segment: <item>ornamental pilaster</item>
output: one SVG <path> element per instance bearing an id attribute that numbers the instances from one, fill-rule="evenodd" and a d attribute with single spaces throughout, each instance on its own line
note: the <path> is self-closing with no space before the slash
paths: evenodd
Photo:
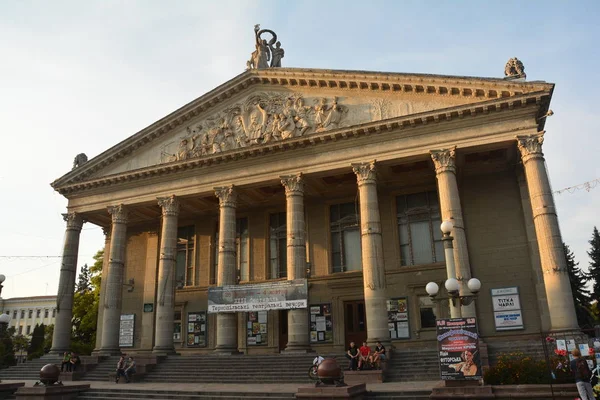
<path id="1" fill-rule="evenodd" d="M 286 196 L 295 195 L 304 195 L 304 179 L 301 172 L 297 174 L 295 175 L 286 175 L 280 177 L 282 185 L 283 185 L 285 190 Z"/>
<path id="2" fill-rule="evenodd" d="M 67 230 L 72 230 L 81 231 L 84 221 L 82 217 L 78 213 L 74 212 L 72 212 L 68 213 L 62 214 L 63 219 L 67 224 Z"/>
<path id="3" fill-rule="evenodd" d="M 235 189 L 234 185 L 223 187 L 218 187 L 214 188 L 216 197 L 219 199 L 219 203 L 220 207 L 230 207 L 235 208 L 237 203 L 237 192 Z"/>
<path id="4" fill-rule="evenodd" d="M 448 149 L 436 150 L 431 150 L 430 154 L 435 166 L 436 175 L 445 172 L 450 172 L 455 173 L 456 171 L 455 159 L 456 153 L 456 146 Z"/>
<path id="5" fill-rule="evenodd" d="M 544 131 L 535 134 L 526 136 L 516 136 L 517 144 L 519 150 L 521 154 L 522 160 L 524 164 L 532 159 L 543 159 L 542 145 L 544 140 Z"/>
<path id="6" fill-rule="evenodd" d="M 108 212 L 111 216 L 113 225 L 114 224 L 127 224 L 128 220 L 128 209 L 122 204 L 114 206 L 110 206 L 107 208 Z"/>
<path id="7" fill-rule="evenodd" d="M 180 203 L 176 196 L 172 195 L 167 197 L 160 197 L 156 200 L 158 200 L 158 204 L 161 208 L 163 217 L 176 217 L 179 215 L 180 207 Z"/>
<path id="8" fill-rule="evenodd" d="M 376 184 L 376 172 L 375 159 L 374 161 L 363 163 L 355 163 L 351 164 L 353 171 L 357 177 L 357 182 L 359 187 L 365 184 Z"/>

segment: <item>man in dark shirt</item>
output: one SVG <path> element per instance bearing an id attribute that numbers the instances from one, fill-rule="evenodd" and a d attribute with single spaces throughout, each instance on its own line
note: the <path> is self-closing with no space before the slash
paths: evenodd
<path id="1" fill-rule="evenodd" d="M 375 350 L 372 356 L 372 363 L 375 365 L 377 369 L 381 369 L 380 362 L 380 361 L 385 360 L 386 356 L 386 351 L 385 347 L 380 343 L 382 342 L 377 341 L 376 344 Z"/>
<path id="2" fill-rule="evenodd" d="M 591 376 L 591 372 L 588 365 L 586 360 L 581 357 L 581 353 L 578 349 L 574 349 L 571 353 L 574 358 L 570 363 L 570 367 L 573 375 L 575 379 L 576 384 L 581 400 L 594 400 L 595 398 L 593 393 L 593 389 L 589 381 Z"/>
<path id="3" fill-rule="evenodd" d="M 358 348 L 356 347 L 354 342 L 351 342 L 346 354 L 346 356 L 349 360 L 349 365 L 348 370 L 356 370 L 357 368 L 358 359 L 359 353 Z"/>

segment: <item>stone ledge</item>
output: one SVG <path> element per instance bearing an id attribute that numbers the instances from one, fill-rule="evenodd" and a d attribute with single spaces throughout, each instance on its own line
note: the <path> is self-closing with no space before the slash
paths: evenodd
<path id="1" fill-rule="evenodd" d="M 365 383 L 354 385 L 338 386 L 330 385 L 332 386 L 322 385 L 311 387 L 304 387 L 298 388 L 296 395 L 296 399 L 322 400 L 331 399 L 344 399 L 363 400 L 367 392 Z"/>
<path id="2" fill-rule="evenodd" d="M 363 384 L 370 383 L 383 383 L 383 370 L 362 370 L 358 371 L 344 371 L 344 382 L 349 385 Z"/>
<path id="3" fill-rule="evenodd" d="M 16 395 L 16 400 L 38 400 L 42 399 L 59 400 L 67 400 L 76 399 L 80 392 L 86 391 L 90 388 L 90 384 L 64 385 L 57 385 L 47 386 L 42 385 L 30 387 L 22 387 L 17 390 Z"/>
<path id="4" fill-rule="evenodd" d="M 19 383 L 0 383 L 0 399 L 7 398 L 9 397 L 21 387 L 25 387 L 25 383 L 17 382 Z"/>
<path id="5" fill-rule="evenodd" d="M 494 399 L 499 400 L 524 399 L 538 399 L 543 400 L 551 398 L 556 399 L 572 400 L 579 397 L 575 384 L 560 384 L 552 385 L 552 390 L 550 385 L 485 385 L 481 386 L 477 385 L 467 385 L 461 386 L 459 382 L 453 380 L 452 385 L 447 385 L 446 382 L 441 382 L 432 389 L 432 393 L 430 399 L 444 400 L 457 399 Z"/>

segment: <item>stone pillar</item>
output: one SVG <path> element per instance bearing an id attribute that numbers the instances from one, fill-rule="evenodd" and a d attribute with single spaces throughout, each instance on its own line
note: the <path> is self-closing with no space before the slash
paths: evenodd
<path id="1" fill-rule="evenodd" d="M 237 193 L 233 185 L 225 187 L 219 187 L 215 188 L 215 193 L 219 200 L 220 209 L 219 226 L 217 281 L 217 286 L 235 285 L 237 281 L 235 242 L 236 237 L 236 211 Z M 217 331 L 215 352 L 227 354 L 237 353 L 237 315 L 234 313 L 217 313 Z"/>
<path id="2" fill-rule="evenodd" d="M 304 279 L 306 275 L 306 253 L 305 230 L 304 203 L 304 181 L 301 173 L 295 175 L 281 176 L 281 182 L 285 189 L 286 197 L 287 262 L 287 280 Z M 308 309 L 296 309 L 288 311 L 288 341 L 285 352 L 306 352 L 309 348 L 309 340 Z"/>
<path id="3" fill-rule="evenodd" d="M 111 229 L 107 228 L 102 228 L 105 239 L 103 254 L 102 267 L 101 276 L 107 276 L 108 274 L 107 269 L 108 271 L 108 256 L 110 249 L 110 239 Z M 96 340 L 95 347 L 92 354 L 94 355 L 97 354 L 101 347 L 102 341 L 102 323 L 104 308 L 99 306 L 98 311 L 96 334 Z M 106 293 L 106 285 L 101 284 L 100 291 L 99 300 L 99 304 L 104 304 L 104 301 Z"/>
<path id="4" fill-rule="evenodd" d="M 566 264 L 558 220 L 542 151 L 543 136 L 544 132 L 532 135 L 516 137 L 525 171 L 526 178 L 531 204 L 535 229 L 540 256 L 545 289 L 550 313 L 550 327 L 552 331 L 571 330 L 577 330 L 578 326 Z"/>
<path id="5" fill-rule="evenodd" d="M 72 326 L 72 311 L 79 245 L 81 230 L 84 222 L 79 214 L 73 212 L 62 215 L 67 224 L 65 235 L 57 296 L 57 311 L 51 349 L 50 353 L 55 354 L 61 354 L 66 351 L 70 351 L 70 345 Z"/>
<path id="6" fill-rule="evenodd" d="M 367 340 L 370 345 L 374 345 L 377 340 L 388 346 L 390 342 L 388 326 L 385 268 L 383 254 L 383 247 L 377 190 L 375 161 L 366 163 L 352 164 L 353 171 L 356 175 L 359 190 L 360 204 L 361 241 L 365 307 L 365 311 L 367 322 Z"/>
<path id="7" fill-rule="evenodd" d="M 127 239 L 126 235 L 128 211 L 122 203 L 121 205 L 108 207 L 108 211 L 112 217 L 112 227 L 110 239 L 110 249 L 108 269 L 108 275 L 103 283 L 106 284 L 106 289 L 104 302 L 100 306 L 104 308 L 103 312 L 102 327 L 102 334 L 101 347 L 99 351 L 100 355 L 120 354 L 119 341 L 120 320 L 122 301 L 122 292 Z"/>
<path id="8" fill-rule="evenodd" d="M 456 273 L 460 286 L 460 295 L 469 295 L 470 292 L 467 287 L 467 282 L 471 277 L 471 273 L 466 236 L 465 237 L 464 225 L 456 176 L 455 155 L 456 147 L 448 149 L 430 151 L 431 157 L 435 165 L 435 169 L 437 178 L 442 220 L 452 219 L 454 228 L 452 234 L 454 238 L 454 257 Z M 463 317 L 476 317 L 475 303 L 461 306 L 461 313 Z M 440 229 L 436 225 L 433 229 Z"/>
<path id="9" fill-rule="evenodd" d="M 158 198 L 158 203 L 162 208 L 162 227 L 160 243 L 159 273 L 158 277 L 156 310 L 155 333 L 155 345 L 152 352 L 166 354 L 171 354 L 175 353 L 173 342 L 174 318 L 176 253 L 179 207 L 179 200 L 174 196 Z"/>

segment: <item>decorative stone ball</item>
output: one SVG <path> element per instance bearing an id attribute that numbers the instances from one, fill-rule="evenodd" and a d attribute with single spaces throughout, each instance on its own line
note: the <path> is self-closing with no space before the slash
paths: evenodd
<path id="1" fill-rule="evenodd" d="M 40 380 L 45 386 L 51 385 L 57 382 L 60 374 L 60 369 L 57 365 L 53 364 L 46 364 L 41 368 L 40 373 Z"/>
<path id="2" fill-rule="evenodd" d="M 321 382 L 325 384 L 334 384 L 334 380 L 339 380 L 341 376 L 341 369 L 336 360 L 331 358 L 327 358 L 319 365 L 317 370 L 317 374 Z"/>

